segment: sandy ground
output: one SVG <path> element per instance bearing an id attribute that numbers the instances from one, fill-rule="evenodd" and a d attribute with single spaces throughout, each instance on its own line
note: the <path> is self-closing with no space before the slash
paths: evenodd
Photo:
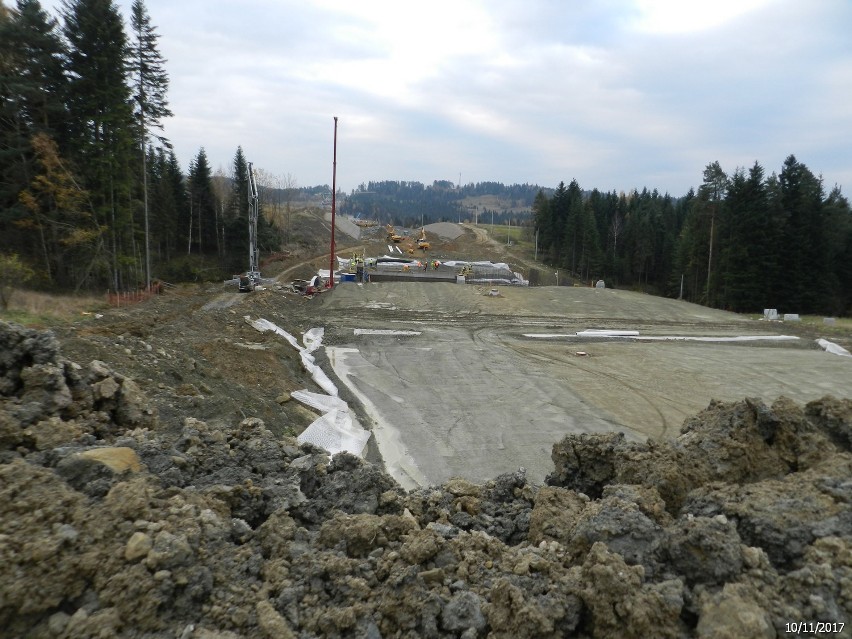
<path id="1" fill-rule="evenodd" d="M 333 345 L 329 358 L 338 376 L 364 404 L 389 472 L 405 486 L 439 483 L 457 475 L 477 482 L 523 466 L 534 481 L 541 481 L 552 470 L 551 445 L 567 433 L 622 431 L 629 439 L 674 438 L 685 418 L 706 407 L 713 400 L 737 400 L 749 395 L 771 401 L 782 395 L 803 403 L 828 394 L 848 398 L 852 392 L 852 359 L 822 352 L 811 340 L 792 337 L 783 323 L 759 321 L 687 303 L 629 292 L 576 287 L 502 288 L 493 297 L 490 288 L 449 284 L 383 283 L 366 285 L 346 284 L 321 297 L 322 314 Z M 576 336 L 587 329 L 638 331 L 638 338 Z M 417 330 L 419 335 L 355 335 L 358 328 Z M 662 336 L 716 341 L 643 340 Z M 719 341 L 744 336 L 753 341 Z"/>

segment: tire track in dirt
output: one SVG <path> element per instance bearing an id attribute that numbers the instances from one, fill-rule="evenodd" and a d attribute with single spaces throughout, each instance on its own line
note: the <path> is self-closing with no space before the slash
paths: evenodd
<path id="1" fill-rule="evenodd" d="M 646 404 L 658 417 L 660 426 L 653 434 L 648 432 L 648 427 L 623 423 L 613 419 L 605 420 L 617 424 L 623 428 L 628 428 L 647 435 L 664 438 L 672 436 L 671 425 L 665 415 L 650 396 L 626 380 L 623 376 L 598 370 L 580 365 L 576 360 L 576 356 L 570 359 L 554 352 L 544 353 L 522 345 L 504 342 L 505 346 L 526 358 L 549 363 L 567 366 L 578 369 L 589 375 L 606 379 L 616 383 L 619 387 L 627 389 L 640 400 Z"/>

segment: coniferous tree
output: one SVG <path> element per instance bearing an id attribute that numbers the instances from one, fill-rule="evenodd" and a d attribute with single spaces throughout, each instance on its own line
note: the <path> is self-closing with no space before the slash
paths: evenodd
<path id="1" fill-rule="evenodd" d="M 784 235 L 782 244 L 785 273 L 782 283 L 783 300 L 800 313 L 818 312 L 824 309 L 828 300 L 827 276 L 829 272 L 826 249 L 826 231 L 822 206 L 823 194 L 821 181 L 791 154 L 785 161 L 779 179 L 781 206 L 785 218 Z"/>
<path id="2" fill-rule="evenodd" d="M 131 20 L 133 39 L 129 70 L 132 76 L 134 91 L 134 109 L 139 128 L 142 165 L 146 288 L 150 288 L 151 278 L 149 229 L 149 207 L 147 173 L 147 146 L 148 132 L 150 128 L 163 130 L 162 119 L 172 115 L 167 103 L 168 76 L 164 67 L 165 61 L 159 51 L 157 43 L 159 37 L 151 23 L 143 0 L 134 0 L 131 10 Z M 170 146 L 168 142 L 161 134 L 156 137 L 164 146 Z"/>
<path id="3" fill-rule="evenodd" d="M 694 302 L 700 302 L 704 297 L 706 290 L 709 238 L 709 221 L 706 212 L 706 202 L 697 195 L 689 198 L 685 205 L 686 211 L 683 224 L 680 230 L 675 251 L 676 258 L 675 262 L 683 281 L 684 299 Z"/>
<path id="4" fill-rule="evenodd" d="M 776 229 L 770 217 L 769 201 L 762 166 L 756 162 L 747 174 L 739 168 L 731 178 L 727 199 L 730 233 L 725 249 L 723 280 L 725 292 L 723 306 L 736 311 L 755 311 L 772 306 L 772 287 L 777 275 L 777 246 L 773 240 Z"/>
<path id="5" fill-rule="evenodd" d="M 587 281 L 593 277 L 600 277 L 602 265 L 599 233 L 595 215 L 595 206 L 600 202 L 596 199 L 589 198 L 582 206 L 582 215 L 578 265 L 579 270 L 577 274 L 582 280 Z"/>
<path id="6" fill-rule="evenodd" d="M 552 235 L 552 216 L 551 212 L 550 201 L 543 191 L 539 190 L 533 202 L 532 209 L 534 219 L 536 238 L 536 254 L 544 254 L 545 249 L 550 247 L 550 239 Z"/>
<path id="7" fill-rule="evenodd" d="M 181 213 L 188 210 L 188 203 L 185 178 L 181 170 L 176 156 L 173 150 L 168 149 L 163 176 L 165 183 L 164 187 L 169 193 L 169 200 L 175 203 L 172 207 L 164 207 L 159 214 L 168 219 L 165 228 L 174 228 L 174 233 L 166 243 L 168 253 L 166 259 L 173 255 L 178 254 L 186 237 L 183 231 L 184 227 L 180 226 Z"/>
<path id="8" fill-rule="evenodd" d="M 133 224 L 130 202 L 133 183 L 133 174 L 130 167 L 133 145 L 133 118 L 126 72 L 127 40 L 121 15 L 111 0 L 70 0 L 64 7 L 64 33 L 69 45 L 67 71 L 70 77 L 68 105 L 70 149 L 90 194 L 99 224 L 109 228 L 112 259 L 112 286 L 116 289 L 123 287 L 130 278 L 128 270 L 135 262 L 131 247 Z"/>
<path id="9" fill-rule="evenodd" d="M 839 314 L 848 313 L 852 304 L 852 211 L 847 198 L 843 196 L 839 186 L 835 186 L 829 194 L 824 203 L 826 226 L 829 231 L 826 235 L 826 247 L 831 291 L 831 306 L 827 309 L 832 313 Z"/>
<path id="10" fill-rule="evenodd" d="M 702 214 L 709 218 L 707 270 L 707 278 L 704 298 L 709 306 L 714 304 L 712 285 L 714 270 L 713 257 L 716 234 L 716 224 L 717 216 L 721 215 L 720 209 L 723 203 L 727 189 L 727 176 L 721 167 L 720 163 L 717 161 L 707 165 L 703 174 L 703 182 L 699 189 L 697 202 Z"/>
<path id="11" fill-rule="evenodd" d="M 38 170 L 32 144 L 34 135 L 43 133 L 56 140 L 61 139 L 65 118 L 64 95 L 65 79 L 62 66 L 64 52 L 56 20 L 49 17 L 37 0 L 19 0 L 15 10 L 9 11 L 4 6 L 0 15 L 0 226 L 3 230 L 1 243 L 20 251 L 33 259 L 45 249 L 44 228 L 38 225 L 20 201 L 19 193 L 28 187 Z"/>
<path id="12" fill-rule="evenodd" d="M 157 262 L 168 261 L 176 252 L 175 248 L 177 243 L 178 229 L 177 223 L 179 212 L 180 200 L 172 185 L 171 170 L 171 164 L 173 160 L 173 153 L 167 154 L 164 147 L 157 149 L 150 149 L 147 162 L 151 215 L 151 220 L 154 231 L 150 234 L 151 250 Z M 179 192 L 183 192 L 182 175 Z"/>
<path id="13" fill-rule="evenodd" d="M 569 269 L 572 275 L 577 275 L 577 268 L 580 255 L 579 251 L 584 231 L 583 226 L 584 221 L 583 208 L 583 198 L 582 189 L 574 178 L 569 185 L 566 194 L 567 201 L 564 208 L 565 214 L 563 247 L 561 263 L 564 267 Z"/>
<path id="14" fill-rule="evenodd" d="M 187 230 L 187 252 L 192 253 L 194 248 L 196 253 L 203 254 L 215 253 L 217 249 L 216 238 L 216 205 L 212 181 L 211 169 L 207 158 L 206 151 L 202 148 L 191 164 L 188 177 L 189 203 L 188 220 L 184 220 Z"/>
<path id="15" fill-rule="evenodd" d="M 570 201 L 567 189 L 563 181 L 559 183 L 550 201 L 550 217 L 551 221 L 550 230 L 550 235 L 546 240 L 546 245 L 550 252 L 552 264 L 556 265 L 561 264 L 564 258 L 563 253 L 565 234 L 570 207 Z"/>
<path id="16" fill-rule="evenodd" d="M 245 270 L 248 266 L 249 242 L 249 198 L 248 163 L 240 146 L 236 150 L 232 166 L 233 171 L 232 184 L 229 204 L 227 208 L 229 212 L 225 225 L 225 234 L 228 257 L 228 265 L 234 270 Z"/>

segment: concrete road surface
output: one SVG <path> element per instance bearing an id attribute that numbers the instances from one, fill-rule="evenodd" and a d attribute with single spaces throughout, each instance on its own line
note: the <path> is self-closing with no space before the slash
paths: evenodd
<path id="1" fill-rule="evenodd" d="M 811 342 L 787 334 L 783 323 L 759 321 L 683 302 L 623 291 L 563 287 L 501 288 L 495 297 L 489 287 L 454 284 L 400 283 L 351 284 L 342 285 L 319 299 L 326 322 L 327 350 L 334 372 L 360 401 L 387 469 L 405 487 L 436 484 L 456 475 L 480 482 L 523 466 L 532 480 L 540 483 L 552 469 L 551 446 L 566 434 L 618 431 L 635 440 L 676 437 L 683 420 L 706 407 L 711 401 L 761 397 L 769 403 L 782 394 L 803 403 L 827 394 L 852 397 L 852 358 L 828 354 Z M 616 331 L 611 336 L 589 331 Z"/>

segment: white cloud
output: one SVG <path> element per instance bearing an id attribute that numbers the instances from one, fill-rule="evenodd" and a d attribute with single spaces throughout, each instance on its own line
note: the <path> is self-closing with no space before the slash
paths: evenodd
<path id="1" fill-rule="evenodd" d="M 772 3 L 772 0 L 636 0 L 638 16 L 633 26 L 640 31 L 657 34 L 683 34 L 717 28 L 754 10 L 763 8 Z"/>
<path id="2" fill-rule="evenodd" d="M 274 174 L 292 174 L 301 184 L 330 183 L 333 116 L 340 117 L 338 182 L 345 190 L 375 179 L 449 179 L 535 182 L 548 187 L 576 177 L 584 188 L 623 189 L 646 186 L 679 195 L 699 182 L 704 165 L 718 159 L 727 170 L 759 160 L 770 173 L 792 152 L 828 182 L 852 183 L 849 154 L 844 142 L 852 136 L 852 48 L 847 29 L 852 22 L 852 3 L 829 0 L 691 0 L 687 1 L 607 0 L 567 3 L 557 0 L 438 0 L 429 4 L 380 0 L 247 0 L 243 2 L 146 0 L 171 75 L 170 102 L 176 116 L 165 124 L 184 167 L 203 145 L 213 166 L 229 166 L 239 144 L 255 164 Z M 132 0 L 118 0 L 127 16 Z"/>

